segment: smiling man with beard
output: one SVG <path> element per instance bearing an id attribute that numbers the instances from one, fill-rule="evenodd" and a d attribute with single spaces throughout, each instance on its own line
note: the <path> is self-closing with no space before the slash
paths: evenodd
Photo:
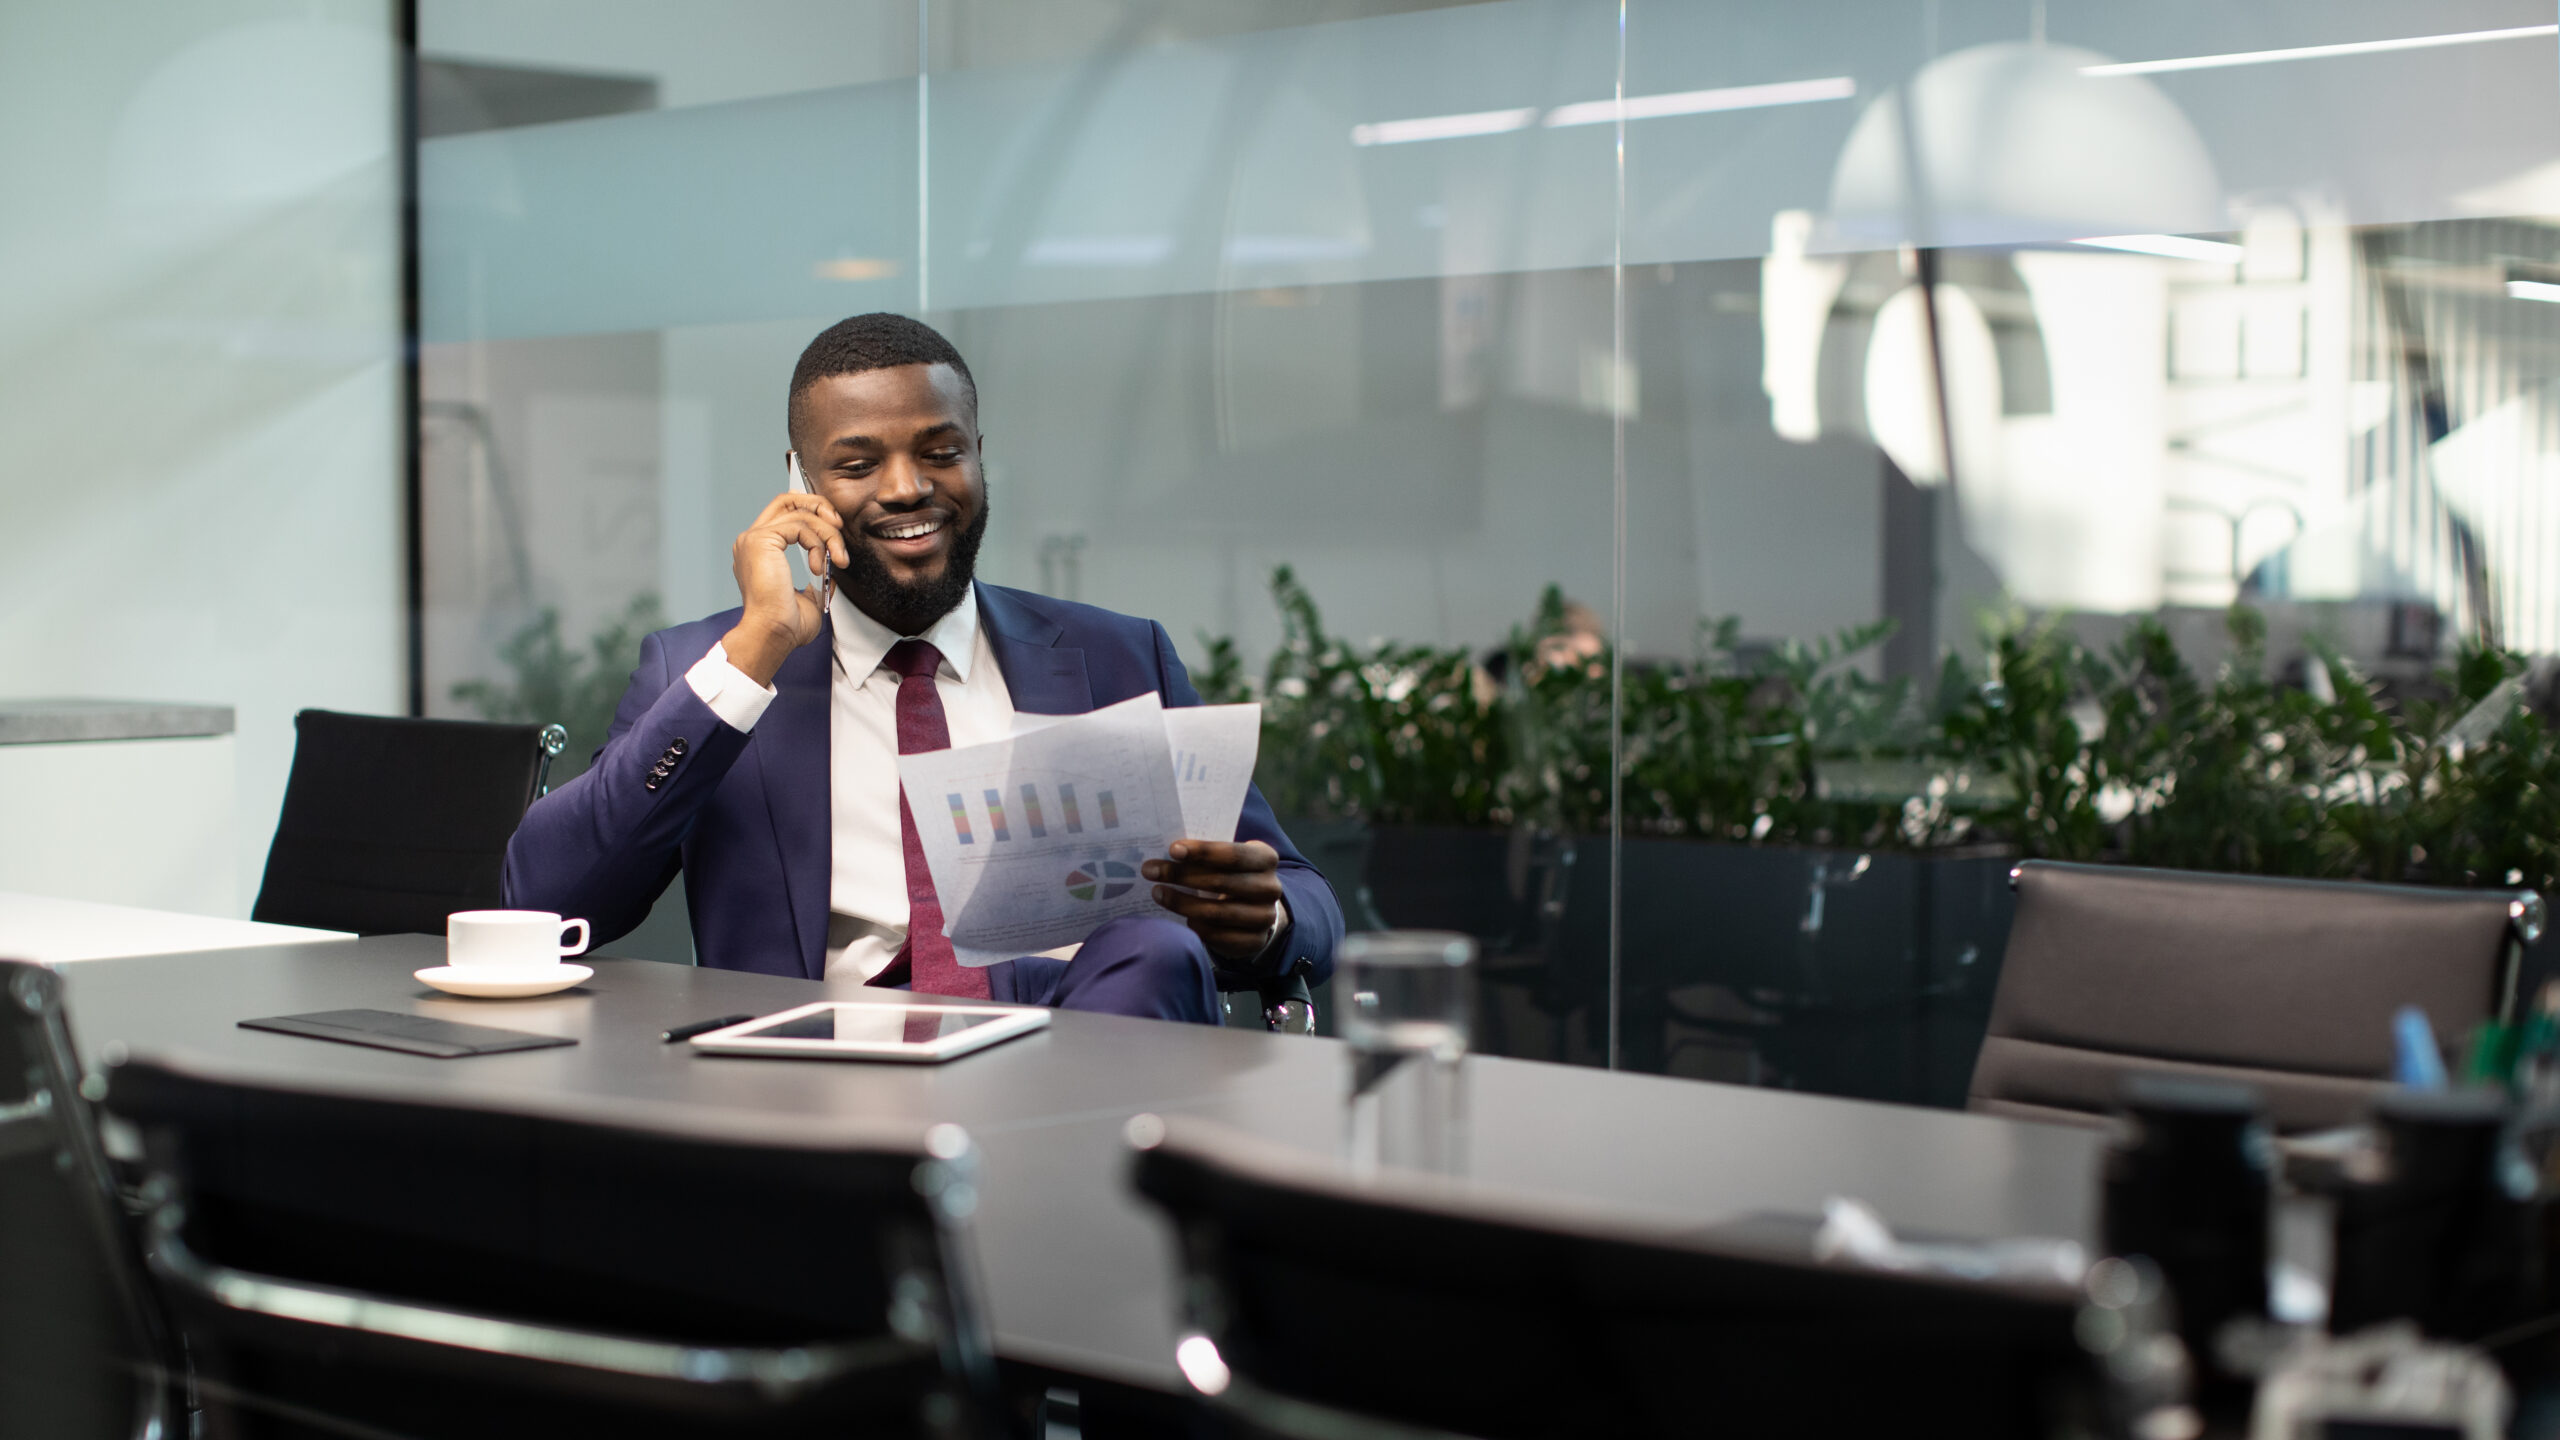
<path id="1" fill-rule="evenodd" d="M 897 755 L 1003 739 L 1018 713 L 1078 714 L 1154 690 L 1168 707 L 1200 703 L 1162 625 L 976 581 L 973 566 L 989 519 L 974 379 L 948 340 L 920 322 L 888 313 L 853 317 L 821 333 L 802 354 L 789 387 L 787 467 L 807 485 L 773 498 L 731 549 L 741 607 L 651 635 L 595 765 L 531 807 L 507 852 L 507 903 L 589 918 L 599 946 L 635 927 L 681 872 L 702 965 L 1216 1024 L 1216 971 L 1327 977 L 1343 923 L 1331 889 L 1281 833 L 1258 790 L 1249 793 L 1236 838 L 1187 838 L 1143 867 L 1164 914 L 1111 921 L 1074 949 L 972 969 L 956 963 L 897 773 Z M 835 585 L 794 589 L 790 555 L 797 548 Z"/>

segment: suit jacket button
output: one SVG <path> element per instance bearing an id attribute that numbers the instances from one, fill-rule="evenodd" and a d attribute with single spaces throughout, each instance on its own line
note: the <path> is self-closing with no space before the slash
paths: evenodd
<path id="1" fill-rule="evenodd" d="M 680 757 L 688 751 L 688 742 L 684 737 L 678 736 L 673 739 L 668 748 L 670 755 Z"/>

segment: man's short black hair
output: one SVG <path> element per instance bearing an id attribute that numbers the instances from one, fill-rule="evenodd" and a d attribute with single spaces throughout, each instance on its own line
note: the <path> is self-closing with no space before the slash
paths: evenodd
<path id="1" fill-rule="evenodd" d="M 964 382 L 973 419 L 978 395 L 969 366 L 945 336 L 918 320 L 891 312 L 874 312 L 844 319 L 818 334 L 804 350 L 795 367 L 789 388 L 789 408 L 796 410 L 797 399 L 811 386 L 830 377 L 909 365 L 949 364 Z"/>

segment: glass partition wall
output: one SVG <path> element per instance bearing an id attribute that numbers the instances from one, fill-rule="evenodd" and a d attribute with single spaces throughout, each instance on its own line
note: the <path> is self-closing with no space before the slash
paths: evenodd
<path id="1" fill-rule="evenodd" d="M 2006 868 L 2020 855 L 2451 883 L 2550 883 L 2555 826 L 2454 822 L 2463 785 L 2522 784 L 2552 762 L 2541 728 L 2502 727 L 2505 782 L 2446 758 L 2440 732 L 2485 697 L 2530 719 L 2560 637 L 2560 308 L 2560 52 L 2547 6 L 2507 0 L 2122 6 L 2082 0 L 1926 0 L 1908 5 L 1406 0 L 779 0 L 699 6 L 420 0 L 423 453 L 429 711 L 564 719 L 578 760 L 599 740 L 641 632 L 734 604 L 726 543 L 782 484 L 784 385 L 801 345 L 842 315 L 887 308 L 928 318 L 969 356 L 982 390 L 992 504 L 981 577 L 1162 620 L 1205 693 L 1265 704 L 1261 784 L 1359 924 L 1461 928 L 1483 941 L 1486 1049 L 1937 1105 L 1960 1104 L 2007 934 Z M 659 917 L 639 944 L 681 951 L 681 917 Z"/>

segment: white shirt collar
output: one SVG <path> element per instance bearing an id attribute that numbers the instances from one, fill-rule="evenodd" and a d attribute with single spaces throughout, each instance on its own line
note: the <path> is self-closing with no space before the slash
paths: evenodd
<path id="1" fill-rule="evenodd" d="M 919 638 L 933 645 L 943 657 L 943 664 L 962 685 L 969 681 L 980 624 L 979 610 L 974 581 L 956 606 L 918 637 L 902 637 L 854 605 L 840 588 L 834 595 L 830 612 L 837 659 L 844 673 L 862 685 L 879 669 L 889 649 L 904 638 Z"/>

